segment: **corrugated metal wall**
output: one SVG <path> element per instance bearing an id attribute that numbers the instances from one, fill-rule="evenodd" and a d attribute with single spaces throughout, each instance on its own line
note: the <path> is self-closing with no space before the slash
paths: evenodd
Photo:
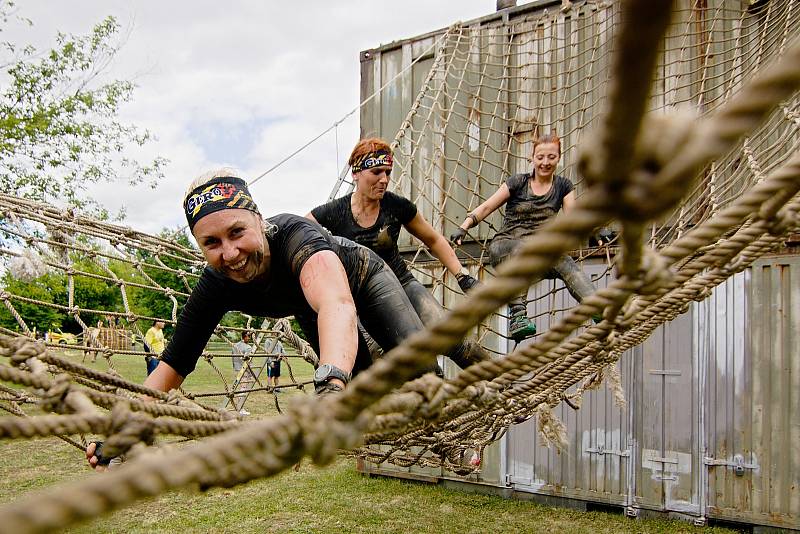
<path id="1" fill-rule="evenodd" d="M 507 454 L 508 476 L 506 481 L 513 489 L 548 495 L 582 499 L 597 502 L 625 505 L 629 486 L 630 436 L 630 422 L 627 411 L 615 405 L 613 394 L 604 385 L 600 389 L 584 392 L 580 410 L 574 410 L 562 402 L 554 412 L 568 428 L 568 447 L 560 452 L 544 443 L 537 432 L 535 418 L 513 427 L 508 434 Z M 547 298 L 533 298 L 529 308 L 531 315 L 542 314 L 537 320 L 537 327 L 546 329 L 548 320 L 557 321 L 563 313 L 559 310 L 568 309 L 574 302 L 559 280 L 546 280 L 531 289 L 531 297 L 557 289 L 554 302 Z M 584 263 L 583 268 L 593 278 L 596 288 L 605 287 L 610 280 L 605 263 L 594 261 Z M 629 351 L 619 361 L 623 387 L 630 392 L 632 356 Z"/>
<path id="2" fill-rule="evenodd" d="M 503 441 L 486 449 L 482 472 L 465 480 L 520 491 L 625 506 L 633 516 L 641 509 L 775 526 L 800 529 L 800 372 L 800 257 L 776 256 L 764 259 L 717 287 L 705 301 L 692 304 L 689 311 L 657 330 L 644 344 L 626 352 L 618 363 L 628 406 L 620 409 L 607 386 L 584 392 L 581 409 L 575 410 L 562 402 L 554 412 L 567 425 L 569 446 L 560 452 L 544 443 L 537 432 L 535 418 L 511 428 Z M 574 304 L 560 281 L 543 281 L 531 290 L 530 314 L 537 315 L 542 328 Z M 382 465 L 379 472 L 436 478 L 465 479 L 439 469 Z M 599 288 L 609 282 L 606 262 L 591 258 L 582 266 Z M 555 300 L 533 298 L 556 289 Z"/>
<path id="3" fill-rule="evenodd" d="M 800 257 L 776 256 L 759 260 L 753 267 L 719 285 L 705 301 L 691 305 L 691 310 L 656 331 L 644 344 L 629 351 L 618 362 L 629 406 L 624 411 L 615 406 L 608 389 L 585 392 L 582 408 L 577 412 L 562 403 L 557 413 L 568 426 L 570 447 L 559 454 L 541 444 L 532 421 L 513 427 L 508 436 L 508 483 L 517 490 L 623 505 L 633 510 L 646 509 L 790 528 L 800 528 L 800 305 Z M 599 273 L 603 266 L 585 265 L 587 272 Z"/>
<path id="4" fill-rule="evenodd" d="M 709 299 L 697 306 L 698 322 L 707 328 L 706 335 L 698 336 L 698 359 L 707 365 L 703 399 L 706 413 L 704 426 L 705 458 L 708 479 L 707 516 L 771 525 L 800 528 L 800 294 L 800 258 L 796 256 L 777 256 L 759 260 L 751 269 L 720 286 Z"/>

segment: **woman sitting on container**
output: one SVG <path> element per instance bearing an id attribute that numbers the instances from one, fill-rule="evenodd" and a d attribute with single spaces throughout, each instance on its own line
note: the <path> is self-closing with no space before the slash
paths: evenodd
<path id="1" fill-rule="evenodd" d="M 501 206 L 506 203 L 505 216 L 501 230 L 495 234 L 488 249 L 492 265 L 496 267 L 519 247 L 522 240 L 532 234 L 561 209 L 568 211 L 573 207 L 575 200 L 574 186 L 568 179 L 555 173 L 561 154 L 560 138 L 554 133 L 538 137 L 533 146 L 533 172 L 517 174 L 509 177 L 495 193 L 473 211 L 450 237 L 452 242 L 460 245 L 468 230 L 478 224 Z M 564 255 L 546 275 L 547 278 L 561 278 L 571 295 L 579 302 L 595 291 L 591 281 L 570 256 Z M 527 292 L 510 302 L 511 321 L 509 327 L 509 335 L 517 342 L 536 334 L 536 326 L 527 316 L 526 302 Z"/>
<path id="2" fill-rule="evenodd" d="M 348 161 L 355 184 L 355 192 L 314 208 L 306 217 L 318 222 L 336 235 L 350 239 L 375 251 L 388 264 L 399 280 L 414 309 L 424 323 L 428 324 L 442 317 L 445 311 L 429 291 L 411 274 L 399 252 L 397 242 L 402 227 L 428 247 L 430 251 L 455 277 L 462 291 L 467 291 L 478 282 L 460 262 L 448 241 L 429 224 L 411 201 L 387 190 L 393 163 L 393 154 L 391 148 L 383 139 L 371 138 L 359 141 L 353 150 Z M 447 355 L 459 366 L 466 367 L 477 362 L 490 359 L 488 353 L 473 340 L 466 340 L 454 347 Z"/>

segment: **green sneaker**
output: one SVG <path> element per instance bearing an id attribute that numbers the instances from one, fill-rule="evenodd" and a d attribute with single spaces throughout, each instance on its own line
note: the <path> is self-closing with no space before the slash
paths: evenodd
<path id="1" fill-rule="evenodd" d="M 514 341 L 518 343 L 523 340 L 536 334 L 536 325 L 527 317 L 523 315 L 518 316 L 512 316 L 509 327 L 509 334 Z"/>

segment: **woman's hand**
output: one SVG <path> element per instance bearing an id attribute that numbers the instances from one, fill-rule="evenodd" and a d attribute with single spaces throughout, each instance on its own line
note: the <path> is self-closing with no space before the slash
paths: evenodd
<path id="1" fill-rule="evenodd" d="M 475 286 L 479 285 L 479 281 L 475 278 L 468 274 L 463 275 L 459 275 L 456 277 L 458 285 L 463 292 L 466 293 Z"/>
<path id="2" fill-rule="evenodd" d="M 89 443 L 85 451 L 87 460 L 91 467 L 97 472 L 102 472 L 109 469 L 109 464 L 112 458 L 103 457 L 101 449 L 102 441 L 95 441 Z"/>
<path id="3" fill-rule="evenodd" d="M 459 227 L 449 236 L 450 242 L 456 245 L 462 245 L 463 239 L 467 234 L 467 230 L 463 228 Z"/>

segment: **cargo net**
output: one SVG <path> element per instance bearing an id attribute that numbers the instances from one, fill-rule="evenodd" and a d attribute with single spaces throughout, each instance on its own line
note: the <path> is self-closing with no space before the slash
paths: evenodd
<path id="1" fill-rule="evenodd" d="M 134 458 L 110 473 L 57 487 L 0 508 L 0 526 L 13 532 L 45 531 L 186 485 L 229 486 L 279 473 L 307 456 L 322 466 L 342 451 L 376 462 L 442 467 L 458 473 L 470 472 L 464 453 L 479 452 L 515 424 L 536 415 L 540 431 L 557 445 L 563 443 L 565 428 L 551 412 L 562 401 L 579 408 L 581 393 L 616 375 L 613 366 L 623 352 L 643 342 L 659 326 L 708 296 L 712 288 L 784 244 L 800 227 L 800 174 L 799 131 L 800 46 L 792 41 L 798 25 L 798 2 L 756 2 L 751 9 L 734 13 L 725 8 L 671 12 L 670 1 L 632 0 L 619 7 L 602 4 L 569 4 L 561 11 L 500 27 L 452 27 L 438 40 L 432 68 L 396 140 L 401 184 L 428 173 L 416 201 L 436 201 L 439 216 L 450 224 L 461 220 L 456 209 L 444 211 L 445 202 L 466 212 L 497 187 L 501 175 L 525 168 L 526 146 L 515 139 L 523 120 L 550 121 L 565 136 L 565 172 L 577 181 L 580 193 L 574 209 L 551 220 L 469 295 L 455 302 L 446 316 L 387 353 L 338 394 L 320 398 L 297 394 L 278 417 L 240 423 L 175 393 L 157 392 L 60 356 L 24 333 L 0 337 L 0 380 L 23 388 L 5 388 L 0 404 L 14 411 L 31 401 L 56 414 L 1 419 L 2 438 L 98 433 L 106 436 L 105 454 L 128 454 Z M 539 337 L 496 359 L 476 364 L 444 380 L 430 374 L 415 379 L 433 360 L 546 273 L 561 255 L 578 249 L 596 228 L 613 223 L 618 230 L 613 281 L 564 313 Z M 4 248 L 18 260 L 27 248 L 46 258 L 81 234 L 107 241 L 110 248 L 142 249 L 162 259 L 175 257 L 196 269 L 200 258 L 166 242 L 122 228 L 54 211 L 61 233 L 47 235 L 39 213 L 53 209 L 4 197 L 3 228 L 14 228 L 22 217 L 39 233 L 11 233 Z M 486 86 L 496 87 L 497 112 L 487 117 L 487 101 L 475 128 L 468 108 L 455 103 L 481 97 Z M 157 435 L 205 436 L 225 433 L 182 448 L 147 448 Z M 602 29 L 574 62 L 563 39 L 581 39 L 595 23 Z M 183 269 L 187 285 L 162 292 L 180 301 L 190 288 L 190 269 Z M 542 118 L 536 108 L 546 97 L 561 113 Z M 134 286 L 111 271 L 101 276 L 121 290 Z M 557 29 L 579 13 L 586 17 L 584 29 Z M 3 302 L 17 310 L 23 301 L 5 290 Z M 466 159 L 477 134 L 481 157 Z M 76 268 L 62 259 L 58 266 L 75 280 Z M 69 314 L 89 313 L 71 300 L 65 307 Z M 470 63 L 484 53 L 487 67 L 475 70 Z M 134 322 L 136 312 L 126 305 L 122 320 Z M 567 67 L 557 71 L 550 63 L 560 57 Z M 571 97 L 566 87 L 578 87 L 580 98 Z M 108 250 L 84 250 L 100 259 Z M 587 320 L 598 313 L 603 321 L 592 326 Z M 458 158 L 442 147 L 454 142 Z M 439 149 L 425 152 L 426 137 Z M 678 103 L 692 104 L 687 110 L 671 109 Z M 488 44 L 499 34 L 502 45 Z M 157 402 L 138 400 L 148 394 Z"/>
<path id="2" fill-rule="evenodd" d="M 126 359 L 136 360 L 144 372 L 146 359 L 158 356 L 147 349 L 145 331 L 158 320 L 172 326 L 205 264 L 199 252 L 187 243 L 148 235 L 38 203 L 4 195 L 0 197 L 0 252 L 6 261 L 0 292 L 0 334 L 38 340 L 40 347 L 63 355 L 49 353 L 61 363 L 47 363 L 75 375 L 73 379 L 102 393 L 93 400 L 110 409 L 109 393 L 145 393 L 124 380 L 114 363 Z M 182 390 L 171 394 L 146 393 L 173 405 L 203 410 L 209 413 L 186 412 L 205 419 L 234 420 L 252 392 L 267 392 L 273 395 L 278 413 L 277 392 L 289 388 L 303 389 L 312 382 L 295 380 L 291 362 L 299 357 L 316 366 L 318 359 L 311 347 L 293 331 L 287 319 L 254 321 L 252 316 L 225 317 L 200 359 L 219 380 L 220 390 L 197 393 Z M 21 407 L 37 399 L 0 383 L 0 408 L 20 416 L 25 414 Z M 262 372 L 267 358 L 280 358 L 288 373 L 289 382 L 279 386 L 265 385 L 267 372 Z M 253 351 L 242 357 L 241 371 L 231 371 L 235 343 L 241 339 L 243 332 L 250 332 Z M 277 340 L 290 349 L 288 354 L 275 352 Z M 61 435 L 63 439 L 84 449 L 86 443 Z M 72 367 L 71 362 L 94 363 L 99 360 L 106 364 Z M 153 414 L 168 414 L 154 405 L 146 409 Z M 219 401 L 213 407 L 202 404 L 206 399 Z"/>
<path id="3" fill-rule="evenodd" d="M 561 139 L 562 157 L 558 172 L 575 184 L 577 197 L 585 194 L 590 186 L 586 174 L 579 171 L 580 154 L 588 151 L 587 136 L 601 124 L 609 110 L 613 34 L 621 22 L 618 2 L 567 2 L 550 10 L 487 25 L 452 27 L 437 43 L 432 66 L 412 104 L 392 143 L 395 159 L 390 187 L 413 201 L 425 218 L 447 237 L 512 174 L 531 172 L 532 142 L 540 135 L 556 132 Z M 646 110 L 658 115 L 681 112 L 707 116 L 729 101 L 750 77 L 783 52 L 798 32 L 800 9 L 796 2 L 752 1 L 747 9 L 739 1 L 679 1 L 661 42 Z M 644 236 L 650 249 L 661 249 L 719 211 L 787 158 L 797 146 L 798 100 L 790 99 L 731 150 L 703 167 L 685 198 L 645 226 Z M 424 244 L 406 236 L 403 248 L 413 270 L 449 303 L 459 299 L 460 292 L 454 278 L 433 259 Z M 528 294 L 529 316 L 542 330 L 575 303 L 560 280 L 542 282 Z M 491 270 L 487 246 L 502 225 L 502 209 L 471 229 L 457 253 L 479 279 Z M 592 272 L 595 283 L 611 277 L 617 228 L 611 227 L 597 247 L 599 228 L 570 252 L 580 265 L 587 258 L 605 259 L 605 270 Z M 488 350 L 503 353 L 508 315 L 501 309 L 477 328 L 478 336 Z M 354 189 L 350 173 L 344 171 L 330 195 L 333 199 Z M 405 87 L 402 74 L 383 87 L 397 102 Z M 364 132 L 378 131 L 368 119 Z M 387 114 L 380 119 L 382 126 L 391 121 Z M 382 68 L 391 71 L 390 57 Z"/>

